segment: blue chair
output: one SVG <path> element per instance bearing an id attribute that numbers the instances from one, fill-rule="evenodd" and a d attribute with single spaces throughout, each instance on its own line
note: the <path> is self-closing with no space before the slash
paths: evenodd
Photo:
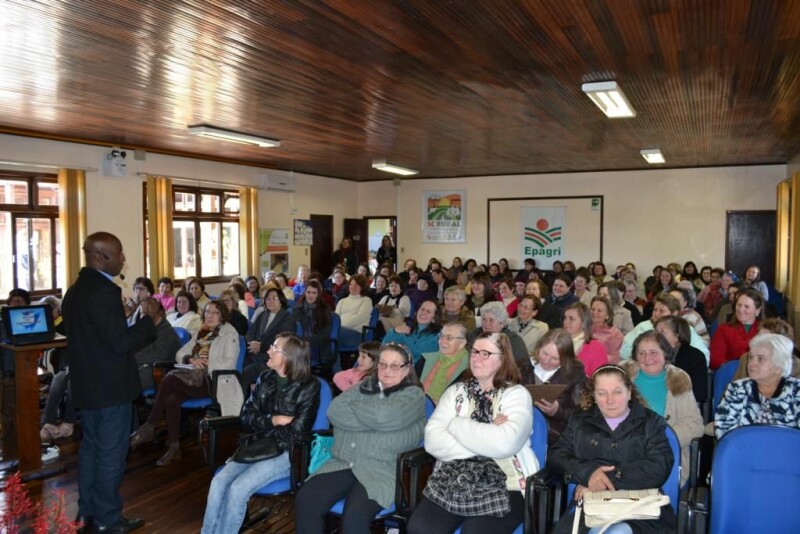
<path id="1" fill-rule="evenodd" d="M 173 329 L 178 336 L 182 347 L 191 340 L 191 335 L 189 331 L 184 328 L 177 327 Z"/>
<path id="2" fill-rule="evenodd" d="M 251 321 L 252 321 L 253 316 L 257 308 L 248 306 L 248 320 Z"/>
<path id="3" fill-rule="evenodd" d="M 247 352 L 247 344 L 244 336 L 239 336 L 239 354 L 235 370 L 218 370 L 212 372 L 212 395 L 208 397 L 204 397 L 195 399 L 188 399 L 181 404 L 181 408 L 188 409 L 207 409 L 211 407 L 216 403 L 215 398 L 216 384 L 220 377 L 228 375 L 234 375 L 237 380 L 240 379 L 244 364 L 244 362 Z"/>
<path id="4" fill-rule="evenodd" d="M 362 327 L 362 342 L 368 342 L 375 341 L 375 336 L 379 319 L 379 311 L 376 306 L 372 311 L 368 325 Z"/>
<path id="5" fill-rule="evenodd" d="M 767 425 L 752 425 L 738 428 L 726 434 L 718 443 L 713 460 L 713 474 L 710 498 L 706 488 L 699 488 L 690 499 L 690 522 L 694 532 L 700 534 L 751 532 L 762 534 L 798 532 L 800 526 L 800 469 L 800 429 Z"/>
<path id="6" fill-rule="evenodd" d="M 715 371 L 713 381 L 712 413 L 711 416 L 712 420 L 721 401 L 723 395 L 727 387 L 731 382 L 738 368 L 739 360 L 727 362 Z"/>

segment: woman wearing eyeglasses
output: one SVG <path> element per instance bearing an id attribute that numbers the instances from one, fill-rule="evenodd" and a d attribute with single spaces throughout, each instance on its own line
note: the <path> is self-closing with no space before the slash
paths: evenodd
<path id="1" fill-rule="evenodd" d="M 424 365 L 420 378 L 424 390 L 433 401 L 437 402 L 448 386 L 460 378 L 461 374 L 466 370 L 469 362 L 469 354 L 466 348 L 466 338 L 467 330 L 464 324 L 453 322 L 445 325 L 438 335 L 438 351 L 423 353 Z"/>
<path id="2" fill-rule="evenodd" d="M 438 468 L 429 479 L 424 492 L 425 497 L 413 514 L 408 525 L 408 533 L 451 533 L 460 525 L 463 532 L 511 533 L 523 521 L 524 503 L 523 490 L 526 477 L 536 472 L 539 466 L 529 443 L 533 420 L 531 397 L 521 383 L 520 373 L 514 361 L 510 342 L 505 334 L 484 332 L 477 337 L 470 351 L 469 371 L 464 379 L 451 386 L 445 391 L 425 429 L 425 449 L 438 460 Z M 473 485 L 471 493 L 463 488 L 464 484 Z"/>
<path id="3" fill-rule="evenodd" d="M 347 390 L 333 400 L 328 411 L 328 417 L 334 428 L 334 443 L 331 458 L 302 485 L 295 498 L 295 521 L 297 534 L 323 533 L 325 528 L 325 515 L 336 502 L 344 498 L 345 502 L 342 518 L 342 531 L 351 534 L 369 534 L 371 521 L 380 510 L 388 507 L 394 502 L 397 454 L 417 447 L 422 438 L 425 421 L 425 397 L 413 368 L 411 352 L 401 344 L 383 344 L 375 369 L 359 384 Z"/>
<path id="4" fill-rule="evenodd" d="M 179 438 L 181 414 L 181 404 L 188 399 L 206 397 L 210 395 L 211 376 L 214 370 L 235 370 L 239 353 L 239 336 L 235 329 L 228 322 L 228 309 L 219 301 L 208 301 L 204 311 L 204 322 L 200 329 L 177 353 L 175 357 L 177 363 L 191 366 L 191 368 L 177 369 L 169 373 L 160 384 L 152 410 L 146 422 L 131 437 L 130 447 L 134 448 L 143 443 L 153 441 L 155 425 L 163 414 L 167 420 L 168 440 L 168 450 L 157 462 L 157 466 L 165 466 L 181 457 Z M 241 397 L 233 412 L 238 413 L 242 401 Z"/>
<path id="5" fill-rule="evenodd" d="M 248 501 L 255 491 L 275 480 L 289 476 L 291 443 L 310 431 L 316 417 L 320 401 L 320 383 L 310 372 L 308 344 L 293 334 L 279 334 L 269 349 L 268 370 L 260 375 L 255 389 L 243 407 L 241 415 L 242 422 L 249 431 L 263 433 L 275 440 L 279 454 L 275 457 L 252 463 L 240 463 L 232 459 L 213 477 L 209 491 L 202 532 L 208 534 L 238 532 L 246 513 Z"/>
<path id="6" fill-rule="evenodd" d="M 248 355 L 242 375 L 242 384 L 246 387 L 254 383 L 260 373 L 266 370 L 267 350 L 275 340 L 278 334 L 287 332 L 292 333 L 296 330 L 295 321 L 292 314 L 288 308 L 288 302 L 285 295 L 281 289 L 273 286 L 266 291 L 263 300 L 263 311 L 254 320 L 245 337 L 248 348 Z"/>

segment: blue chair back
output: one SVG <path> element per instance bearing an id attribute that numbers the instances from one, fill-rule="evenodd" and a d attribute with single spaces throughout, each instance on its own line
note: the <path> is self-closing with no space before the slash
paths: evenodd
<path id="1" fill-rule="evenodd" d="M 373 307 L 368 325 L 368 326 L 364 328 L 362 339 L 363 342 L 368 342 L 375 341 L 375 335 L 378 322 L 379 318 L 379 311 L 377 307 Z"/>
<path id="2" fill-rule="evenodd" d="M 239 357 L 238 355 L 236 370 L 241 374 L 243 371 L 244 363 L 247 353 L 247 342 L 245 337 L 240 335 L 239 338 Z"/>
<path id="3" fill-rule="evenodd" d="M 718 369 L 714 372 L 712 410 L 715 414 L 722 397 L 728 385 L 732 380 L 738 368 L 739 362 L 740 361 L 736 360 L 725 363 Z"/>
<path id="4" fill-rule="evenodd" d="M 800 471 L 800 429 L 765 425 L 739 427 L 722 437 L 716 448 L 713 461 L 713 481 L 711 491 L 710 533 L 742 532 L 779 533 L 799 532 L 800 526 Z"/>
<path id="5" fill-rule="evenodd" d="M 263 302 L 261 298 L 255 298 L 255 308 L 257 308 L 261 307 Z"/>
<path id="6" fill-rule="evenodd" d="M 425 397 L 425 417 L 426 421 L 430 419 L 434 411 L 436 406 L 433 400 L 426 394 Z"/>
<path id="7" fill-rule="evenodd" d="M 316 431 L 329 429 L 330 424 L 327 416 L 327 412 L 333 397 L 331 387 L 326 381 L 321 378 L 317 377 L 317 379 L 320 383 L 320 402 L 319 407 L 315 421 L 313 425 L 312 430 Z"/>
<path id="8" fill-rule="evenodd" d="M 295 333 L 298 337 L 303 338 L 304 330 L 300 321 L 296 321 L 296 329 Z"/>
<path id="9" fill-rule="evenodd" d="M 248 320 L 252 320 L 254 314 L 257 308 L 248 306 Z"/>
<path id="10" fill-rule="evenodd" d="M 530 438 L 531 447 L 538 460 L 540 468 L 545 467 L 548 448 L 548 442 L 549 426 L 544 415 L 539 409 L 533 406 L 533 423 L 532 434 Z"/>
<path id="11" fill-rule="evenodd" d="M 191 340 L 191 335 L 187 329 L 179 327 L 175 327 L 174 330 L 176 334 L 177 334 L 181 344 L 181 347 Z"/>

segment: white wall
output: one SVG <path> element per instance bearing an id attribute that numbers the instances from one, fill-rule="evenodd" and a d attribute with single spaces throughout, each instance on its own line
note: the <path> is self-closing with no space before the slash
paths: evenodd
<path id="1" fill-rule="evenodd" d="M 787 169 L 786 178 L 790 178 L 800 171 L 800 154 L 798 154 L 787 163 Z"/>
<path id="2" fill-rule="evenodd" d="M 656 263 L 692 260 L 701 265 L 723 266 L 725 244 L 725 215 L 727 210 L 775 209 L 777 183 L 787 177 L 786 165 L 763 166 L 554 174 L 427 180 L 404 180 L 399 189 L 398 227 L 399 261 L 413 256 L 420 263 L 437 256 L 448 266 L 453 256 L 470 257 L 486 263 L 487 215 L 487 198 L 541 197 L 579 195 L 605 195 L 604 245 L 604 261 L 612 267 L 633 260 L 640 273 L 648 273 Z M 467 242 L 463 244 L 421 244 L 421 195 L 424 190 L 455 189 L 467 189 Z M 380 197 L 386 194 L 386 184 L 361 184 L 361 197 L 367 199 Z M 513 266 L 520 266 L 521 258 L 509 259 Z"/>

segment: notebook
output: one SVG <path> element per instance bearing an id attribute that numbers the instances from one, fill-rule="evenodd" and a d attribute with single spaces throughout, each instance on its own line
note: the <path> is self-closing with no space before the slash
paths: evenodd
<path id="1" fill-rule="evenodd" d="M 549 402 L 552 402 L 558 399 L 563 392 L 568 386 L 564 384 L 544 384 L 536 385 L 530 384 L 525 386 L 532 398 L 533 404 L 543 399 Z"/>

